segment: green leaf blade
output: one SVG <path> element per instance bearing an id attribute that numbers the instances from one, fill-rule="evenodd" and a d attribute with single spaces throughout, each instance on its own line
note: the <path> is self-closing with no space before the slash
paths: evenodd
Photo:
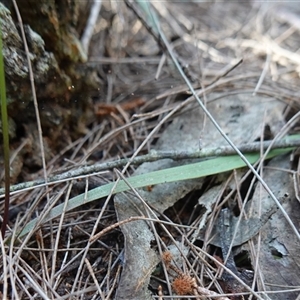
<path id="1" fill-rule="evenodd" d="M 246 166 L 245 162 L 237 155 L 233 155 L 229 156 L 218 157 L 195 163 L 156 171 L 135 176 L 133 176 L 127 179 L 130 185 L 134 188 L 139 188 L 151 185 L 193 179 L 226 172 Z M 85 194 L 79 195 L 69 200 L 65 210 L 69 211 L 82 205 L 110 195 L 115 183 L 110 183 L 89 191 Z M 44 223 L 61 215 L 63 211 L 64 204 L 60 204 L 52 209 L 49 213 L 43 220 Z M 271 150 L 267 156 L 267 159 L 283 154 L 285 154 L 294 149 L 294 148 L 277 149 Z M 37 218 L 28 223 L 18 236 L 22 237 L 29 233 L 34 228 L 37 223 Z M 114 194 L 126 191 L 130 189 L 128 185 L 122 180 L 120 180 L 113 191 Z M 257 162 L 260 156 L 257 152 L 252 154 L 247 154 L 246 157 L 251 164 Z"/>

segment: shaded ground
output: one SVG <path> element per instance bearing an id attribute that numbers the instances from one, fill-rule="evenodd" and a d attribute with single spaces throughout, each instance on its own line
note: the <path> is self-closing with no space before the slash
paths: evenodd
<path id="1" fill-rule="evenodd" d="M 30 299 L 35 296 L 39 299 L 152 299 L 165 296 L 204 294 L 209 291 L 219 293 L 250 292 L 231 277 L 220 275 L 218 264 L 226 258 L 219 241 L 209 241 L 209 233 L 218 222 L 219 208 L 229 207 L 234 217 L 242 215 L 241 208 L 246 202 L 247 219 L 254 219 L 261 236 L 248 235 L 245 242 L 235 244 L 234 252 L 240 278 L 247 283 L 254 292 L 277 291 L 270 299 L 296 299 L 298 294 L 299 262 L 297 251 L 299 242 L 261 187 L 246 170 L 186 182 L 152 186 L 138 190 L 142 199 L 146 199 L 152 210 L 146 208 L 133 191 L 86 204 L 43 225 L 9 247 L 8 271 L 3 263 L 2 285 L 8 282 L 8 298 Z M 273 139 L 299 110 L 299 15 L 293 7 L 289 6 L 248 3 L 189 3 L 153 2 L 160 17 L 161 26 L 195 89 L 229 137 L 238 145 L 262 139 Z M 125 3 L 104 2 L 90 47 L 88 66 L 97 70 L 99 87 L 88 100 L 92 113 L 89 120 L 81 120 L 79 115 L 70 117 L 73 123 L 79 120 L 83 135 L 79 140 L 62 127 L 58 140 L 49 139 L 53 134 L 45 137 L 49 145 L 47 160 L 49 175 L 78 170 L 83 166 L 148 153 L 150 149 L 166 150 L 199 149 L 199 138 L 203 147 L 218 146 L 226 144 L 195 102 L 169 57 L 154 80 L 164 51 Z M 96 174 L 86 174 L 72 181 L 58 182 L 48 188 L 38 187 L 28 191 L 20 191 L 12 196 L 11 236 L 31 219 L 40 216 L 41 221 L 47 209 L 86 191 L 117 179 L 120 175 L 112 169 Z M 291 165 L 288 155 L 265 164 L 264 178 L 290 215 L 295 225 L 300 223 L 295 213 L 299 208 L 297 197 L 297 175 L 298 159 L 296 154 Z M 14 163 L 21 172 L 16 178 L 27 180 L 43 177 L 36 163 L 38 150 L 35 129 L 23 142 L 16 139 Z M 148 213 L 153 218 L 152 211 L 160 219 L 170 223 L 164 230 L 161 224 L 141 221 L 116 228 L 92 243 L 88 239 L 101 230 L 129 217 Z M 126 177 L 189 162 L 163 161 L 130 167 L 125 172 Z M 289 133 L 297 132 L 297 119 L 288 129 Z M 76 106 L 80 97 L 72 97 L 70 104 Z M 251 272 L 249 284 L 241 274 Z M 233 295 L 229 299 L 242 299 L 242 296 Z M 188 280 L 195 277 L 196 285 Z M 295 289 L 284 294 L 284 289 Z M 182 228 L 175 224 L 189 225 Z"/>

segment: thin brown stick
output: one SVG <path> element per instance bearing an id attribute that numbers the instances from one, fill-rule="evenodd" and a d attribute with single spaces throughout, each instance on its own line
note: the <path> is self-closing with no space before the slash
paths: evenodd
<path id="1" fill-rule="evenodd" d="M 37 99 L 35 85 L 33 71 L 30 56 L 30 54 L 26 38 L 22 19 L 16 0 L 13 0 L 13 4 L 15 9 L 18 21 L 20 25 L 20 28 L 23 41 L 27 59 L 28 64 L 29 76 L 30 80 L 33 99 L 34 106 L 35 110 L 37 124 L 38 130 L 39 141 L 40 145 L 42 162 L 43 168 L 44 178 L 46 185 L 48 180 L 46 164 L 44 147 L 42 129 Z M 46 196 L 49 202 L 49 193 L 47 192 Z M 46 191 L 48 191 L 48 189 L 47 184 L 46 186 Z"/>
<path id="2" fill-rule="evenodd" d="M 134 216 L 136 217 L 131 217 L 127 219 L 120 221 L 114 224 L 107 227 L 97 234 L 91 237 L 90 238 L 89 240 L 91 243 L 103 236 L 103 235 L 116 228 L 130 222 L 135 221 L 141 220 L 148 221 L 157 222 L 162 224 L 171 225 L 179 227 L 192 228 L 189 226 L 187 226 L 179 224 L 162 221 L 158 219 L 146 218 L 148 217 L 142 216 Z"/>
<path id="3" fill-rule="evenodd" d="M 94 164 L 90 166 L 82 167 L 57 175 L 49 177 L 47 184 L 53 184 L 61 181 L 66 181 L 74 179 L 78 176 L 82 176 L 86 174 L 92 175 L 95 173 L 124 166 L 129 162 L 134 165 L 139 165 L 145 162 L 151 162 L 167 158 L 175 160 L 190 159 L 195 159 L 219 156 L 222 156 L 235 154 L 235 151 L 229 146 L 222 146 L 222 147 L 202 149 L 199 151 L 159 151 L 151 150 L 149 154 L 136 157 L 132 159 L 121 159 L 116 161 Z M 277 141 L 265 141 L 261 144 L 260 142 L 256 142 L 245 145 L 237 146 L 244 153 L 258 152 L 262 146 L 264 150 L 269 149 L 277 149 L 295 147 L 300 147 L 300 140 L 281 140 Z M 35 181 L 27 182 L 11 186 L 9 191 L 14 192 L 26 189 L 32 189 L 35 187 L 45 185 L 45 181 L 41 179 Z M 0 195 L 3 195 L 5 189 L 0 189 Z"/>
<path id="4" fill-rule="evenodd" d="M 101 297 L 102 300 L 106 300 L 105 299 L 103 292 L 100 287 L 94 272 L 92 267 L 88 259 L 84 258 L 86 259 L 84 260 L 90 273 L 97 288 L 98 292 Z"/>

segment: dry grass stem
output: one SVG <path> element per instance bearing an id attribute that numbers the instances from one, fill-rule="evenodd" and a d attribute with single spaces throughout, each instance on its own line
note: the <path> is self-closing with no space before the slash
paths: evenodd
<path id="1" fill-rule="evenodd" d="M 44 146 L 42 129 L 38 104 L 35 85 L 34 80 L 34 76 L 31 61 L 30 54 L 27 41 L 25 34 L 24 27 L 19 9 L 16 0 L 12 0 L 13 4 L 17 17 L 18 21 L 20 25 L 21 34 L 26 54 L 28 65 L 28 71 L 30 80 L 33 99 L 35 110 L 37 124 L 39 141 L 41 153 L 42 162 L 43 168 L 43 172 L 45 183 L 47 183 L 47 167 L 46 163 Z M 48 188 L 46 184 L 46 192 Z M 47 198 L 49 194 L 47 192 Z"/>

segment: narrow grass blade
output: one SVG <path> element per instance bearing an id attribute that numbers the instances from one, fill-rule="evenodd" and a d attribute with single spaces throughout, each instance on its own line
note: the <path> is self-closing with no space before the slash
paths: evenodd
<path id="1" fill-rule="evenodd" d="M 1 120 L 3 140 L 4 158 L 5 182 L 5 203 L 4 207 L 3 220 L 1 228 L 2 237 L 4 238 L 7 224 L 8 220 L 9 205 L 10 199 L 10 168 L 9 145 L 9 134 L 7 110 L 6 88 L 5 79 L 4 62 L 2 50 L 3 49 L 2 36 L 2 30 L 0 27 L 0 85 L 1 107 Z"/>
<path id="2" fill-rule="evenodd" d="M 237 155 L 231 155 L 233 156 L 219 157 L 195 163 L 172 168 L 165 169 L 144 174 L 128 178 L 128 182 L 135 188 L 140 188 L 145 186 L 177 181 L 199 178 L 228 171 L 246 166 L 245 162 Z M 84 204 L 91 202 L 109 195 L 115 183 L 110 183 L 89 191 L 86 195 L 84 194 L 79 195 L 69 200 L 65 211 L 69 211 Z M 44 223 L 56 217 L 60 216 L 63 210 L 64 204 L 60 204 L 52 209 L 42 222 Z M 24 236 L 34 229 L 38 219 L 34 219 L 26 225 L 19 235 L 19 237 Z M 290 151 L 295 148 L 286 148 L 284 149 L 275 149 L 269 152 L 267 157 L 268 159 Z M 120 180 L 112 194 L 126 191 L 130 189 L 126 183 L 122 180 Z M 260 158 L 260 154 L 247 154 L 246 156 L 250 163 L 254 164 Z"/>

